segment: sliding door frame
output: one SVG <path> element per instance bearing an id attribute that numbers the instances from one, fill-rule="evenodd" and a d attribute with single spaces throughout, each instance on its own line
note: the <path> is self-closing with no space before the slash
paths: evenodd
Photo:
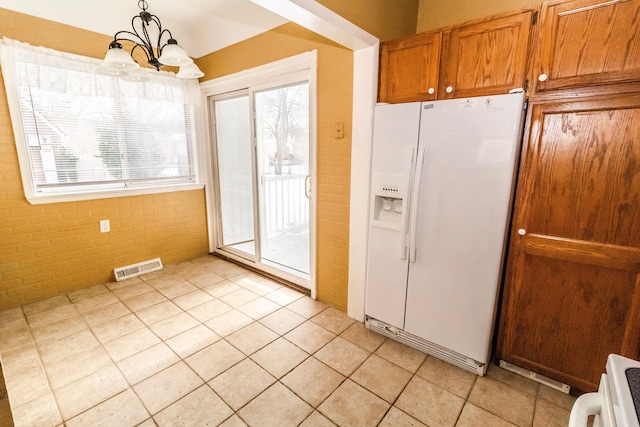
<path id="1" fill-rule="evenodd" d="M 212 193 L 212 198 L 215 202 L 215 209 L 210 212 L 214 215 L 212 223 L 216 227 L 213 234 L 214 238 L 214 248 L 210 252 L 216 252 L 224 248 L 225 257 L 232 253 L 234 257 L 242 258 L 254 265 L 260 258 L 260 246 L 255 244 L 259 230 L 259 217 L 258 194 L 255 190 L 257 175 L 257 168 L 255 150 L 255 126 L 252 125 L 253 117 L 249 115 L 249 140 L 251 156 L 252 210 L 253 235 L 254 247 L 253 254 L 241 251 L 233 247 L 235 244 L 225 244 L 224 239 L 222 215 L 220 208 L 222 203 L 220 175 L 214 170 L 220 161 L 218 142 L 216 136 L 217 127 L 211 126 L 210 139 L 211 154 L 210 158 L 213 174 L 210 188 L 208 191 Z M 215 106 L 216 102 L 243 98 L 247 98 L 248 113 L 254 109 L 251 90 L 247 88 L 207 97 L 207 106 L 209 114 L 209 125 L 217 120 L 215 112 Z"/>
<path id="2" fill-rule="evenodd" d="M 209 253 L 223 253 L 218 249 L 221 243 L 220 222 L 218 214 L 219 198 L 217 176 L 214 169 L 216 164 L 214 144 L 215 130 L 211 124 L 214 113 L 211 109 L 213 97 L 220 97 L 233 92 L 248 91 L 251 105 L 253 103 L 252 94 L 254 90 L 271 86 L 278 87 L 288 82 L 299 81 L 309 81 L 309 139 L 310 161 L 309 166 L 311 199 L 309 205 L 309 279 L 305 280 L 299 276 L 264 264 L 249 261 L 246 256 L 241 256 L 230 251 L 223 252 L 224 256 L 259 269 L 310 290 L 311 297 L 315 299 L 317 292 L 316 268 L 317 196 L 317 51 L 313 50 L 274 62 L 202 83 L 200 87 L 202 93 L 204 110 L 202 120 L 206 127 L 207 153 L 206 151 L 207 188 L 206 192 L 209 246 Z M 257 212 L 254 208 L 254 221 L 258 221 Z M 252 139 L 256 129 L 251 129 Z M 252 145 L 256 144 L 254 139 Z"/>

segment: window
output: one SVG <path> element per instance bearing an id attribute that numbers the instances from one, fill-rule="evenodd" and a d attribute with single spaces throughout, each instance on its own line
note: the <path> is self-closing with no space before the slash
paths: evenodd
<path id="1" fill-rule="evenodd" d="M 72 200 L 173 190 L 196 184 L 195 138 L 194 111 L 200 95 L 197 81 L 177 79 L 172 73 L 149 70 L 150 80 L 143 82 L 132 82 L 93 73 L 99 64 L 98 60 L 33 46 L 4 38 L 2 45 L 2 66 L 26 196 L 33 204 L 51 201 Z"/>

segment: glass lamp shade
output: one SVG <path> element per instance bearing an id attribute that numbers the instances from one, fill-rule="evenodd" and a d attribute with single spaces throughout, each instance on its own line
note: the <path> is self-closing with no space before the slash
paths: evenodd
<path id="1" fill-rule="evenodd" d="M 176 43 L 169 43 L 163 47 L 161 55 L 158 60 L 161 64 L 171 66 L 182 66 L 187 64 L 191 64 L 193 61 L 184 50 Z"/>
<path id="2" fill-rule="evenodd" d="M 177 74 L 178 78 L 188 79 L 197 78 L 204 76 L 204 74 L 194 62 L 189 64 L 181 66 Z"/>
<path id="3" fill-rule="evenodd" d="M 139 64 L 134 61 L 128 53 L 121 48 L 113 47 L 108 50 L 102 63 L 95 72 L 102 74 L 117 76 L 121 76 L 129 74 L 130 72 L 139 68 Z"/>

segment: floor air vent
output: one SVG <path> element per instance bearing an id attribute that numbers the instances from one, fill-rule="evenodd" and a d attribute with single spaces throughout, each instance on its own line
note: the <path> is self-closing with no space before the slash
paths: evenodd
<path id="1" fill-rule="evenodd" d="M 163 268 L 160 258 L 154 259 L 126 266 L 114 269 L 114 272 L 116 280 L 117 281 L 125 280 L 139 275 L 159 270 Z"/>

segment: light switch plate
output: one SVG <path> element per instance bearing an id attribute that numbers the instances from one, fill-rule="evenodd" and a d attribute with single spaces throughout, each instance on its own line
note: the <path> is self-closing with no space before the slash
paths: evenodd
<path id="1" fill-rule="evenodd" d="M 110 221 L 108 220 L 100 220 L 100 231 L 101 233 L 110 232 Z"/>

